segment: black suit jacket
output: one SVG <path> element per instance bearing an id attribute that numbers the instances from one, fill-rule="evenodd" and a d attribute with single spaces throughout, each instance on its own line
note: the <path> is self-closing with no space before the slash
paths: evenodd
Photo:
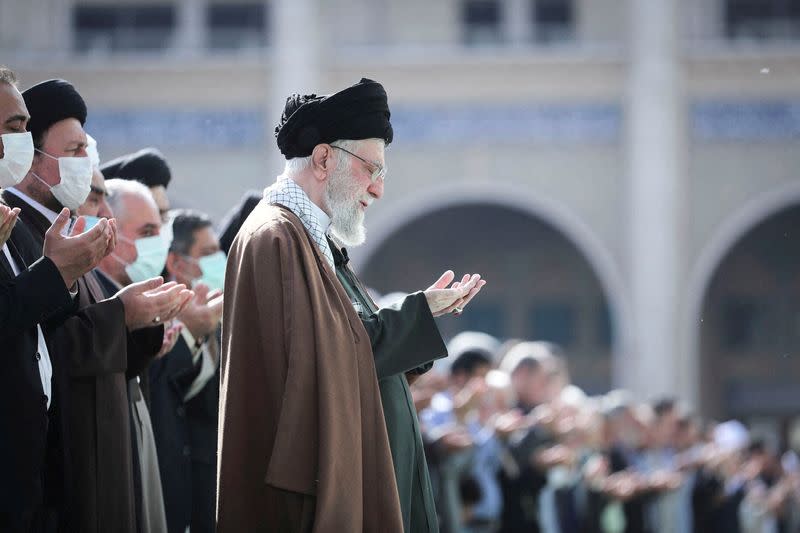
<path id="1" fill-rule="evenodd" d="M 3 370 L 0 374 L 0 503 L 0 531 L 29 531 L 33 520 L 39 522 L 45 500 L 52 506 L 66 479 L 64 448 L 61 442 L 64 433 L 63 420 L 59 415 L 64 393 L 62 376 L 64 369 L 51 351 L 53 370 L 51 408 L 49 414 L 39 372 L 37 324 L 41 324 L 45 330 L 56 325 L 77 308 L 77 302 L 71 298 L 59 272 L 50 259 L 41 256 L 41 249 L 22 221 L 18 221 L 7 244 L 20 271 L 20 276 L 15 275 L 4 254 L 0 252 L 0 352 Z"/>
<path id="2" fill-rule="evenodd" d="M 184 532 L 191 521 L 191 498 L 192 494 L 191 453 L 188 424 L 184 397 L 199 371 L 199 366 L 193 365 L 191 351 L 181 335 L 171 351 L 163 357 L 154 361 L 149 367 L 150 395 L 150 413 L 157 450 L 162 484 L 167 522 L 169 532 Z"/>
<path id="3" fill-rule="evenodd" d="M 117 298 L 111 298 L 80 309 L 72 316 L 67 317 L 58 328 L 44 330 L 54 369 L 54 384 L 58 381 L 58 389 L 64 397 L 56 405 L 57 411 L 50 416 L 59 420 L 60 434 L 55 434 L 51 429 L 48 439 L 55 441 L 48 448 L 51 452 L 45 459 L 48 468 L 61 473 L 61 482 L 50 490 L 48 503 L 57 509 L 59 525 L 65 530 L 76 529 L 69 502 L 75 493 L 71 473 L 72 461 L 63 443 L 71 441 L 69 421 L 71 414 L 82 415 L 77 412 L 71 413 L 75 390 L 70 385 L 72 378 L 87 378 L 104 375 L 109 369 L 109 363 L 119 360 L 120 351 L 128 350 L 128 372 L 132 372 L 131 343 L 136 341 L 135 337 L 143 335 L 152 341 L 141 345 L 149 347 L 149 358 L 158 351 L 163 333 L 163 326 L 143 330 L 129 334 L 125 322 L 125 312 L 122 302 Z M 50 226 L 49 220 L 12 191 L 4 190 L 1 197 L 7 204 L 21 209 L 20 219 L 30 230 L 34 243 L 29 247 L 37 259 L 41 255 L 45 234 Z M 85 413 L 88 421 L 95 413 Z M 82 450 L 86 454 L 92 451 Z"/>
<path id="4" fill-rule="evenodd" d="M 193 364 L 192 351 L 181 335 L 170 353 L 152 363 L 149 369 L 150 391 L 150 412 L 157 449 L 169 532 L 183 532 L 189 524 L 193 532 L 213 531 L 216 481 L 217 418 L 219 398 L 219 370 L 200 391 L 187 402 L 183 399 L 199 373 L 201 363 Z"/>

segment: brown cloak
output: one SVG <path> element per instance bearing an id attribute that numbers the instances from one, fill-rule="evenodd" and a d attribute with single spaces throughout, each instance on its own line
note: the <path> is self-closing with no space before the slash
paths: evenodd
<path id="1" fill-rule="evenodd" d="M 402 520 L 370 340 L 345 291 L 298 218 L 287 209 L 261 202 L 243 225 L 231 249 L 227 266 L 223 321 L 217 516 L 219 532 L 307 530 L 318 532 L 403 532 Z M 296 514 L 289 507 L 296 501 Z"/>

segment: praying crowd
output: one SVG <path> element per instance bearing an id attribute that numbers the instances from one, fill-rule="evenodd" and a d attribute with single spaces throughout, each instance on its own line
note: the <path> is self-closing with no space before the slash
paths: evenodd
<path id="1" fill-rule="evenodd" d="M 199 211 L 170 208 L 167 192 L 171 178 L 170 166 L 159 151 L 150 147 L 101 164 L 96 140 L 82 130 L 89 110 L 82 97 L 68 81 L 50 79 L 19 92 L 13 71 L 0 67 L 0 185 L 3 191 L 0 206 L 0 336 L 6 369 L 0 375 L 4 397 L 0 411 L 0 531 L 151 532 L 214 531 L 219 370 L 219 332 L 225 259 L 210 219 Z"/>
<path id="2" fill-rule="evenodd" d="M 800 460 L 795 450 L 778 448 L 752 434 L 739 421 L 701 421 L 676 398 L 641 399 L 620 390 L 590 397 L 570 381 L 569 354 L 547 341 L 500 340 L 476 331 L 442 339 L 435 319 L 455 320 L 487 282 L 478 274 L 443 273 L 428 289 L 380 301 L 350 268 L 346 247 L 364 243 L 363 212 L 382 197 L 387 172 L 384 151 L 394 138 L 384 86 L 367 78 L 332 95 L 291 95 L 275 132 L 287 167 L 263 193 L 248 193 L 219 224 L 197 209 L 171 209 L 169 187 L 173 176 L 165 156 L 152 146 L 105 162 L 101 156 L 102 142 L 83 129 L 92 107 L 69 81 L 53 78 L 21 89 L 12 70 L 0 67 L 0 341 L 6 366 L 0 377 L 0 532 L 323 532 L 780 533 L 800 532 Z"/>
<path id="3" fill-rule="evenodd" d="M 736 420 L 704 421 L 691 414 L 677 398 L 638 399 L 619 389 L 600 396 L 588 396 L 570 381 L 567 354 L 554 343 L 515 340 L 503 342 L 483 333 L 462 332 L 449 342 L 447 364 L 434 368 L 413 383 L 411 389 L 419 416 L 436 499 L 441 532 L 620 532 L 742 532 L 800 532 L 800 464 L 796 451 L 775 449 Z"/>

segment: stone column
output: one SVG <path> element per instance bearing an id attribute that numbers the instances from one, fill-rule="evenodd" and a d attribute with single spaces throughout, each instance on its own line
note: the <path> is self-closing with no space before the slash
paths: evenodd
<path id="1" fill-rule="evenodd" d="M 503 14 L 506 27 L 506 34 L 510 43 L 516 46 L 530 46 L 534 29 L 532 14 L 533 6 L 531 0 L 509 0 L 501 5 L 505 10 Z"/>
<path id="2" fill-rule="evenodd" d="M 207 34 L 206 14 L 207 0 L 180 0 L 177 7 L 177 28 L 174 46 L 175 52 L 181 55 L 198 55 L 202 53 L 207 43 L 206 32 Z"/>
<path id="3" fill-rule="evenodd" d="M 686 152 L 687 126 L 683 67 L 679 37 L 679 0 L 631 0 L 631 16 L 630 65 L 626 106 L 626 143 L 629 180 L 627 216 L 622 222 L 628 235 L 628 274 L 635 331 L 632 351 L 614 365 L 616 382 L 631 390 L 643 400 L 664 394 L 676 394 L 694 404 L 696 397 L 695 364 L 683 353 L 678 315 L 685 276 L 687 156 Z"/>
<path id="4" fill-rule="evenodd" d="M 293 93 L 307 94 L 314 92 L 322 92 L 320 69 L 321 46 L 325 40 L 320 22 L 322 3 L 318 0 L 276 0 L 269 3 L 272 8 L 269 19 L 272 38 L 271 42 L 273 50 L 271 66 L 267 75 L 270 89 L 265 122 L 267 147 L 271 150 L 269 171 L 277 175 L 282 169 L 284 160 L 275 146 L 273 130 L 280 117 L 287 96 Z"/>

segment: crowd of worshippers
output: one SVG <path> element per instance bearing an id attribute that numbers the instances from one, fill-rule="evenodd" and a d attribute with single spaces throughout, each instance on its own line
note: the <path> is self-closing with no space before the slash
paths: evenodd
<path id="1" fill-rule="evenodd" d="M 2 532 L 63 531 L 107 533 L 214 531 L 219 383 L 219 334 L 226 257 L 209 216 L 195 210 L 171 209 L 167 193 L 172 177 L 169 165 L 159 150 L 148 148 L 102 163 L 96 141 L 84 131 L 88 105 L 70 82 L 47 80 L 20 91 L 12 70 L 0 67 L 0 246 L 0 343 L 4 369 L 0 374 L 0 526 Z"/>
<path id="2" fill-rule="evenodd" d="M 564 351 L 549 342 L 509 341 L 503 343 L 483 333 L 463 332 L 448 343 L 449 358 L 437 361 L 432 371 L 421 376 L 410 386 L 420 421 L 442 532 L 651 533 L 776 533 L 800 531 L 800 464 L 796 450 L 779 450 L 751 435 L 744 425 L 735 420 L 703 423 L 672 397 L 643 403 L 621 389 L 593 398 L 571 383 Z"/>
<path id="3" fill-rule="evenodd" d="M 338 504 L 331 507 L 331 488 L 353 482 L 344 450 L 317 449 L 303 442 L 288 443 L 281 458 L 304 451 L 317 455 L 343 477 L 320 485 L 296 498 L 291 490 L 266 492 L 262 446 L 261 405 L 243 405 L 267 386 L 257 379 L 247 396 L 236 386 L 227 389 L 228 419 L 228 437 L 218 454 L 223 296 L 226 255 L 240 227 L 257 204 L 262 205 L 256 218 L 279 213 L 250 192 L 217 227 L 200 211 L 169 208 L 170 165 L 156 148 L 146 148 L 104 163 L 97 142 L 84 129 L 89 109 L 75 87 L 65 80 L 46 80 L 20 91 L 13 71 L 0 67 L 0 338 L 4 367 L 0 379 L 0 532 L 169 532 L 240 531 L 235 525 L 260 518 L 263 510 L 241 502 L 266 502 L 269 517 L 285 515 L 273 502 L 293 502 L 300 526 L 314 514 L 348 520 Z M 410 358 L 439 359 L 445 351 L 432 317 L 459 313 L 485 282 L 467 276 L 451 288 L 446 276 L 429 289 L 441 300 L 436 308 L 423 292 L 405 297 L 402 308 L 380 308 L 395 321 L 370 330 L 372 350 L 360 349 L 369 364 L 357 387 L 370 392 L 371 403 L 356 403 L 362 430 L 383 438 L 382 461 L 363 462 L 381 475 L 379 488 L 357 482 L 361 496 L 337 493 L 338 503 L 353 500 L 359 509 L 375 493 L 393 497 L 384 507 L 395 515 L 371 517 L 367 530 L 469 532 L 653 532 L 793 532 L 800 528 L 800 464 L 794 451 L 780 455 L 735 421 L 703 426 L 671 399 L 645 405 L 618 391 L 592 399 L 570 383 L 566 354 L 546 342 L 500 342 L 484 334 L 464 333 L 449 341 L 449 355 L 426 372 L 400 372 L 386 363 L 399 348 L 416 347 Z M 288 160 L 335 148 L 366 164 L 370 162 L 329 141 L 378 137 L 388 144 L 392 137 L 385 91 L 379 84 L 367 79 L 331 97 L 289 97 L 277 141 Z M 330 264 L 367 309 L 372 303 L 347 265 L 347 254 L 318 234 L 317 247 L 331 253 L 313 265 Z M 267 190 L 288 207 L 304 205 L 297 183 L 283 180 Z M 293 490 L 301 473 L 317 484 L 314 471 L 294 472 L 291 464 L 270 465 L 280 471 L 282 483 Z M 227 337 L 247 337 L 255 309 L 247 308 Z M 226 526 L 215 524 L 218 460 L 221 474 Z M 316 318 L 332 328 L 348 329 L 327 311 Z M 399 317 L 410 314 L 417 333 L 408 336 Z M 238 239 L 239 265 L 247 258 L 247 239 Z M 246 376 L 252 369 L 243 358 L 233 376 Z M 382 184 L 382 166 L 372 170 L 371 185 Z M 375 454 L 376 441 L 364 438 L 360 444 Z M 396 348 L 385 340 L 410 337 Z M 348 137 L 356 130 L 369 130 L 366 137 Z M 229 300 L 249 296 L 230 289 Z M 317 420 L 322 435 L 333 425 Z M 320 391 L 335 382 L 319 378 Z M 321 137 L 308 136 L 309 122 Z M 349 436 L 349 427 L 334 436 Z"/>

